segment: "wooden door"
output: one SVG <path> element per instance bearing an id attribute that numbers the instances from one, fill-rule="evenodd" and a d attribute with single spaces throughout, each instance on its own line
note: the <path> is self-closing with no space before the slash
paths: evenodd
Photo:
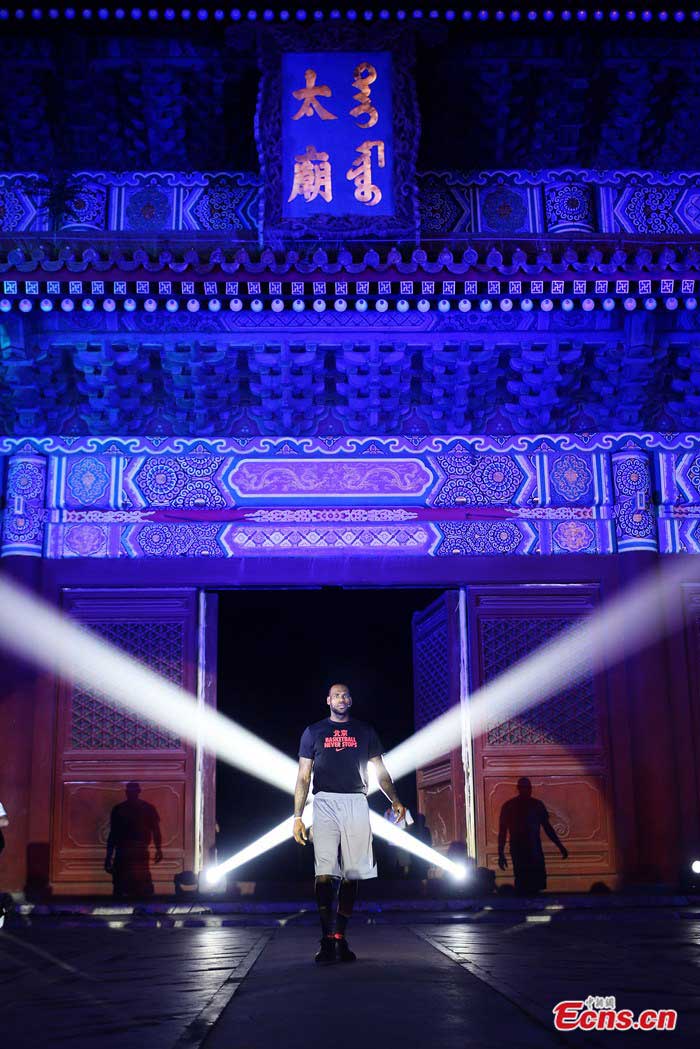
<path id="1" fill-rule="evenodd" d="M 413 636 L 414 703 L 416 731 L 460 703 L 460 624 L 458 591 L 448 591 L 423 611 L 414 614 L 412 622 Z M 424 815 L 435 848 L 444 853 L 453 842 L 465 847 L 466 833 L 465 773 L 461 745 L 417 770 L 418 811 Z"/>
<path id="2" fill-rule="evenodd" d="M 136 780 L 141 786 L 141 799 L 154 805 L 159 815 L 164 853 L 162 863 L 150 866 L 156 892 L 173 892 L 173 875 L 193 866 L 195 843 L 195 755 L 193 746 L 142 718 L 118 708 L 78 685 L 59 685 L 51 844 L 51 887 L 55 894 L 109 893 L 112 889 L 111 879 L 103 869 L 111 809 L 125 799 L 125 783 Z M 63 591 L 62 603 L 64 611 L 174 684 L 194 693 L 197 688 L 197 595 L 194 590 L 72 589 Z"/>
<path id="3" fill-rule="evenodd" d="M 604 882 L 612 889 L 617 883 L 613 834 L 611 768 L 605 681 L 588 671 L 580 682 L 532 708 L 489 724 L 485 732 L 473 739 L 473 768 L 476 814 L 478 863 L 496 871 L 499 882 L 513 881 L 511 868 L 502 875 L 497 866 L 497 842 L 500 808 L 508 798 L 515 796 L 518 777 L 527 776 L 532 782 L 534 797 L 541 798 L 549 812 L 550 821 L 570 854 L 565 862 L 554 845 L 542 835 L 550 890 L 588 891 L 594 882 Z M 594 613 L 598 603 L 598 587 L 589 585 L 533 586 L 469 587 L 468 617 L 471 693 L 582 617 Z M 581 660 L 590 660 L 590 653 L 581 652 Z"/>

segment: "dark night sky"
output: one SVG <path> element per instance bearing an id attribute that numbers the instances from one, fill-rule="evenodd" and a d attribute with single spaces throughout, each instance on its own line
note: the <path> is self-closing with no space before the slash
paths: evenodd
<path id="1" fill-rule="evenodd" d="M 218 709 L 296 759 L 299 740 L 305 726 L 327 715 L 325 700 L 329 685 L 337 681 L 349 684 L 353 695 L 353 715 L 375 724 L 386 752 L 413 732 L 413 695 L 411 614 L 428 606 L 440 591 L 403 589 L 352 590 L 325 588 L 315 590 L 226 591 L 220 595 Z M 292 798 L 241 772 L 219 763 L 217 771 L 217 816 L 221 829 L 218 841 L 219 857 L 223 859 L 292 813 Z M 313 876 L 312 849 L 303 850 L 290 841 L 239 871 L 240 880 L 305 878 Z M 400 798 L 415 812 L 415 776 L 409 776 L 398 783 Z M 382 812 L 383 794 L 374 796 L 372 806 Z"/>

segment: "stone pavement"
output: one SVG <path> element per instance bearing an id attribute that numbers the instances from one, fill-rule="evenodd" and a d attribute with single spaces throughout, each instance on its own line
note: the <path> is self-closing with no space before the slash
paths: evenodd
<path id="1" fill-rule="evenodd" d="M 700 1046 L 700 913 L 691 908 L 568 908 L 537 901 L 537 906 L 505 910 L 483 906 L 459 913 L 359 913 L 348 929 L 359 962 L 320 969 L 312 964 L 318 936 L 314 914 L 193 916 L 175 921 L 167 915 L 144 917 L 139 914 L 14 918 L 0 934 L 0 1045 L 5 1049 L 298 1049 L 327 1044 L 334 1049 L 383 1049 L 425 1047 L 440 1049 L 525 1049 L 572 1044 L 633 1046 L 650 1043 Z M 585 998 L 589 995 L 615 996 L 619 1008 L 676 1008 L 679 1014 L 678 1029 L 671 1033 L 557 1034 L 552 1025 L 552 1006 L 561 999 Z"/>

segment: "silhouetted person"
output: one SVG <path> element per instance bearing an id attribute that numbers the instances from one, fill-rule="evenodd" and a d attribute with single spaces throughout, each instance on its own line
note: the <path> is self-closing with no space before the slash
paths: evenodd
<path id="1" fill-rule="evenodd" d="M 154 863 L 159 864 L 162 859 L 162 843 L 158 813 L 154 806 L 140 799 L 141 788 L 137 782 L 128 782 L 125 789 L 127 800 L 117 805 L 112 809 L 105 861 L 105 871 L 113 876 L 113 897 L 138 897 L 152 895 L 154 890 L 149 861 L 149 847 L 152 839 L 155 846 Z"/>
<path id="2" fill-rule="evenodd" d="M 511 858 L 513 865 L 516 893 L 524 895 L 534 894 L 546 888 L 546 871 L 541 839 L 541 829 L 559 849 L 563 859 L 567 859 L 568 853 L 550 823 L 547 810 L 541 801 L 532 797 L 532 786 L 528 777 L 521 777 L 517 782 L 518 795 L 504 803 L 500 813 L 498 843 L 498 862 L 501 870 L 505 870 L 507 866 L 505 851 L 506 838 L 509 837 Z"/>

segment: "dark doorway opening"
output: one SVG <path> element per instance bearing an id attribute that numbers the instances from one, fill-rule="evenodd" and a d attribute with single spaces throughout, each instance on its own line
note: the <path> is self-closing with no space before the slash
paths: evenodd
<path id="1" fill-rule="evenodd" d="M 218 709 L 295 759 L 304 726 L 326 716 L 325 699 L 330 683 L 348 683 L 353 693 L 353 715 L 374 725 L 387 752 L 414 732 L 411 616 L 426 607 L 443 592 L 430 589 L 349 589 L 328 587 L 312 590 L 227 590 L 220 594 L 218 657 Z M 218 857 L 222 860 L 261 835 L 292 812 L 292 798 L 246 774 L 219 762 L 217 768 Z M 242 881 L 295 881 L 313 878 L 312 847 L 301 848 L 291 840 L 240 868 L 233 877 Z M 398 781 L 399 796 L 412 812 L 416 812 L 416 782 L 414 773 Z M 388 806 L 384 795 L 378 792 L 369 799 L 373 809 L 382 812 Z M 392 877 L 390 865 L 378 850 L 380 877 Z"/>

